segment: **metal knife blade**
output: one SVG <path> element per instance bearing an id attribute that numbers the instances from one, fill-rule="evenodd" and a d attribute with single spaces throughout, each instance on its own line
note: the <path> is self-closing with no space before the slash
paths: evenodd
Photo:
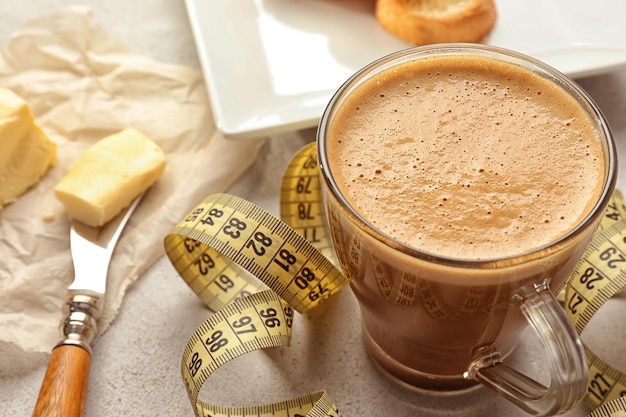
<path id="1" fill-rule="evenodd" d="M 70 231 L 70 245 L 74 270 L 74 280 L 68 288 L 70 294 L 83 294 L 104 297 L 109 265 L 112 253 L 121 234 L 127 222 L 145 194 L 145 192 L 136 198 L 130 206 L 102 227 L 98 228 L 91 227 L 77 221 L 72 221 Z"/>
<path id="2" fill-rule="evenodd" d="M 129 218 L 147 191 L 143 191 L 128 208 L 100 228 L 95 228 L 73 221 L 70 230 L 70 243 L 75 275 L 75 279 L 68 288 L 69 299 L 66 305 L 66 314 L 61 324 L 63 338 L 53 349 L 33 413 L 33 417 L 81 417 L 84 411 L 92 352 L 91 343 L 97 333 L 97 320 L 100 315 L 100 307 L 105 294 L 109 263 L 115 246 Z"/>

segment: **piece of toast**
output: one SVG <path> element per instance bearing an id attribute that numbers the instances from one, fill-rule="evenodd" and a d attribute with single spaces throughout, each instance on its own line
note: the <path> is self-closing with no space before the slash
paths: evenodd
<path id="1" fill-rule="evenodd" d="M 497 15 L 494 0 L 376 0 L 375 16 L 382 26 L 391 33 L 415 45 L 423 45 L 436 43 L 459 42 L 480 42 L 485 40 L 495 23 Z"/>

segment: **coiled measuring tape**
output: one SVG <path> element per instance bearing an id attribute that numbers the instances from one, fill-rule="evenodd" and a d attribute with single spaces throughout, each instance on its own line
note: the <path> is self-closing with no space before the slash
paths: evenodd
<path id="1" fill-rule="evenodd" d="M 295 310 L 305 314 L 348 284 L 347 278 L 338 269 L 321 195 L 315 144 L 310 144 L 296 154 L 284 173 L 280 196 L 280 220 L 256 205 L 233 195 L 223 194 L 210 195 L 203 201 L 164 238 L 165 252 L 178 273 L 205 304 L 215 313 L 197 328 L 188 341 L 182 356 L 181 369 L 182 378 L 196 416 L 235 417 L 254 415 L 269 415 L 283 417 L 337 417 L 341 415 L 333 401 L 322 391 L 281 402 L 266 405 L 229 407 L 210 404 L 198 398 L 202 386 L 216 370 L 235 358 L 255 350 L 289 345 Z M 558 296 L 580 334 L 600 307 L 615 294 L 626 288 L 626 207 L 620 193 L 616 192 L 598 231 Z M 591 411 L 590 417 L 626 417 L 626 375 L 605 362 L 585 346 L 590 370 L 590 378 L 584 402 Z M 353 244 L 354 255 L 345 267 L 358 269 L 360 261 L 357 238 Z M 382 293 L 392 297 L 394 291 L 382 277 L 377 281 Z"/>

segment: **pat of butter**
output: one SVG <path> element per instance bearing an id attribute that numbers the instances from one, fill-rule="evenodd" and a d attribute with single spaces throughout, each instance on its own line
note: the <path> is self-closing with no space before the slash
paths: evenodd
<path id="1" fill-rule="evenodd" d="M 38 182 L 56 160 L 57 150 L 56 144 L 52 141 L 38 125 L 27 103 L 17 95 L 8 89 L 0 88 L 0 207 L 12 202 Z"/>
<path id="2" fill-rule="evenodd" d="M 165 155 L 161 148 L 149 138 L 135 129 L 127 129 L 104 138 L 92 145 L 79 159 L 69 172 L 57 185 L 55 189 L 56 196 L 64 205 L 69 218 L 95 227 L 103 225 L 129 206 L 136 197 L 155 182 L 162 174 L 166 165 Z"/>

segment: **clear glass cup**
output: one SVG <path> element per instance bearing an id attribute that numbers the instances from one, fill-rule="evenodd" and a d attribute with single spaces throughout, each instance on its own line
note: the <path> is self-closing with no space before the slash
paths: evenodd
<path id="1" fill-rule="evenodd" d="M 562 285 L 599 223 L 615 186 L 617 165 L 615 147 L 610 130 L 597 105 L 575 82 L 544 63 L 515 52 L 485 45 L 465 44 L 447 44 L 412 48 L 383 57 L 359 70 L 335 93 L 324 112 L 319 126 L 317 143 L 323 194 L 334 245 L 343 270 L 349 278 L 361 310 L 364 339 L 368 352 L 380 369 L 397 381 L 418 389 L 441 392 L 469 389 L 480 384 L 490 387 L 531 414 L 548 415 L 563 413 L 577 404 L 585 392 L 588 372 L 584 352 L 577 333 L 553 295 Z M 604 152 L 604 166 L 602 191 L 590 212 L 574 229 L 550 243 L 539 248 L 502 258 L 481 260 L 450 258 L 411 247 L 379 229 L 352 206 L 342 193 L 330 168 L 326 141 L 335 116 L 347 98 L 364 82 L 402 63 L 441 55 L 479 56 L 525 68 L 555 83 L 576 100 L 592 120 Z M 507 358 L 519 341 L 520 332 L 528 323 L 533 328 L 544 348 L 550 379 L 548 387 L 506 364 Z"/>

